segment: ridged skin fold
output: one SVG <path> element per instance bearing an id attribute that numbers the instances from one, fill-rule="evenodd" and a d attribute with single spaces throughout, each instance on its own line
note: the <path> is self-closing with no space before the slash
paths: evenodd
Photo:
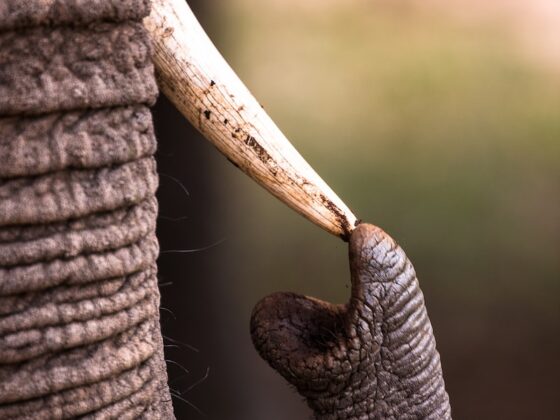
<path id="1" fill-rule="evenodd" d="M 173 419 L 159 321 L 159 295 L 155 260 L 159 251 L 155 230 L 158 207 L 154 194 L 159 183 L 153 156 L 156 146 L 149 106 L 155 102 L 157 91 L 151 60 L 151 45 L 140 20 L 149 12 L 149 0 L 7 0 L 0 2 L 0 419 L 67 419 L 71 418 L 114 419 Z"/>
<path id="2" fill-rule="evenodd" d="M 427 314 L 422 293 L 412 265 L 401 248 L 382 230 L 372 225 L 360 224 L 352 234 L 349 249 L 352 286 L 350 301 L 345 305 L 336 305 L 313 298 L 290 293 L 279 293 L 266 297 L 255 306 L 251 321 L 251 331 L 254 344 L 261 356 L 304 396 L 317 419 L 451 419 L 449 399 L 445 389 L 439 355 L 436 349 L 434 335 Z"/>

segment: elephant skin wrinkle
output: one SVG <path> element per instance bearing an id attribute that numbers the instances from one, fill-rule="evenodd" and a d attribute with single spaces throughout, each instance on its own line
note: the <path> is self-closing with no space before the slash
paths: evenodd
<path id="1" fill-rule="evenodd" d="M 152 156 L 117 165 L 88 170 L 68 170 L 46 174 L 40 177 L 21 177 L 8 179 L 0 184 L 0 226 L 45 223 L 49 223 L 86 216 L 93 213 L 114 210 L 140 202 L 154 195 L 158 185 L 158 178 L 155 161 Z"/>
<path id="2" fill-rule="evenodd" d="M 122 224 L 131 223 L 130 218 L 141 218 L 140 214 L 145 213 L 145 217 L 149 217 L 148 213 L 152 211 L 157 212 L 158 207 L 156 199 L 152 196 L 146 200 L 135 205 L 130 206 L 103 212 L 93 213 L 80 218 L 71 219 L 45 224 L 3 226 L 0 230 L 0 244 L 20 242 L 24 243 L 36 241 L 57 235 L 83 231 L 92 231 L 101 230 Z"/>
<path id="3" fill-rule="evenodd" d="M 139 278 L 145 281 L 135 288 L 126 285 L 113 296 L 93 298 L 84 301 L 52 304 L 34 305 L 21 312 L 3 318 L 0 322 L 0 333 L 5 344 L 0 351 L 0 359 L 12 363 L 24 360 L 57 350 L 93 343 L 120 333 L 143 321 L 156 315 L 158 308 L 158 296 L 147 286 L 144 275 Z M 87 331 L 87 335 L 83 336 L 83 331 Z"/>
<path id="4" fill-rule="evenodd" d="M 0 30 L 18 29 L 40 25 L 49 26 L 65 25 L 82 26 L 97 21 L 123 22 L 129 20 L 139 21 L 149 13 L 150 5 L 150 0 L 27 0 L 3 0 L 0 4 Z"/>
<path id="5" fill-rule="evenodd" d="M 27 292 L 44 290 L 59 285 L 69 285 L 86 284 L 104 279 L 118 277 L 144 270 L 152 265 L 157 257 L 159 250 L 158 243 L 153 232 L 138 242 L 128 246 L 104 252 L 78 256 L 67 260 L 57 259 L 44 263 L 39 262 L 30 265 L 14 266 L 7 268 L 0 268 L 0 296 L 4 296 Z"/>
<path id="6" fill-rule="evenodd" d="M 155 230 L 156 224 L 157 205 L 154 199 L 149 199 L 131 208 L 126 214 L 126 218 L 122 219 L 119 223 L 115 222 L 107 226 L 76 230 L 70 229 L 47 236 L 25 241 L 19 240 L 4 243 L 0 242 L 0 265 L 7 269 L 11 266 L 51 261 L 57 258 L 69 259 L 76 256 L 101 252 L 112 249 L 118 249 L 136 243 Z"/>
<path id="7" fill-rule="evenodd" d="M 0 384 L 0 393 L 3 399 L 3 403 L 22 401 L 47 395 L 63 390 L 91 384 L 109 378 L 114 377 L 140 364 L 154 355 L 157 348 L 157 339 L 154 335 L 154 320 L 149 320 L 135 326 L 120 334 L 88 346 L 79 346 L 59 354 L 54 358 L 50 355 L 34 358 L 16 365 L 0 366 L 0 376 L 3 380 Z"/>
<path id="8" fill-rule="evenodd" d="M 91 169 L 119 164 L 154 155 L 156 146 L 151 113 L 144 105 L 130 106 L 49 114 L 39 117 L 15 118 L 0 118 L 0 162 L 5 162 L 0 168 L 0 176 L 5 178 L 36 175 L 68 169 Z M 50 153 L 44 153 L 47 148 Z"/>
<path id="9" fill-rule="evenodd" d="M 4 0 L 0 8 L 0 418 L 19 419 L 120 418 L 173 419 L 160 327 L 156 259 L 160 248 L 155 235 L 158 179 L 154 157 L 156 145 L 149 105 L 154 103 L 157 93 L 149 40 L 140 20 L 149 12 L 148 0 Z"/>
<path id="10" fill-rule="evenodd" d="M 46 304 L 65 304 L 105 297 L 113 295 L 126 286 L 127 282 L 145 282 L 148 277 L 155 274 L 151 268 L 127 276 L 111 278 L 101 281 L 75 285 L 63 284 L 43 290 L 41 294 L 37 294 L 32 292 L 12 295 L 0 296 L 0 315 L 4 316 L 17 314 L 27 310 L 32 307 L 39 307 Z M 135 277 L 131 281 L 130 277 Z"/>
<path id="11" fill-rule="evenodd" d="M 72 110 L 140 104 L 154 105 L 158 93 L 151 60 L 151 46 L 144 28 L 140 22 L 126 21 L 119 24 L 100 22 L 83 27 L 38 27 L 0 33 L 0 46 L 2 65 L 0 69 L 0 115 L 33 115 Z"/>
<path id="12" fill-rule="evenodd" d="M 48 326 L 66 326 L 72 322 L 96 320 L 106 315 L 118 313 L 134 306 L 142 300 L 150 296 L 151 291 L 147 286 L 146 279 L 155 274 L 156 267 L 118 279 L 118 288 L 106 287 L 107 293 L 82 296 L 77 289 L 71 291 L 79 294 L 80 298 L 77 299 L 67 291 L 56 287 L 44 294 L 52 299 L 46 299 L 41 296 L 38 302 L 28 302 L 28 305 L 11 311 L 9 315 L 0 318 L 0 333 L 4 336 L 9 333 L 20 336 L 28 330 L 44 333 L 45 331 L 38 328 Z M 98 289 L 103 287 L 103 282 L 114 283 L 113 278 L 94 284 Z"/>
<path id="13" fill-rule="evenodd" d="M 0 405 L 0 418 L 15 419 L 24 419 L 32 412 L 34 419 L 50 420 L 54 418 L 72 418 L 84 412 L 84 407 L 93 410 L 105 407 L 110 407 L 117 402 L 124 403 L 128 402 L 133 407 L 137 406 L 127 397 L 140 391 L 149 394 L 155 392 L 159 384 L 152 378 L 157 377 L 160 367 L 156 358 L 151 358 L 135 367 L 124 372 L 115 379 L 111 378 L 78 388 L 74 388 L 51 394 L 45 397 L 32 399 L 20 404 Z M 117 409 L 116 418 L 123 418 Z M 92 404 L 91 395 L 97 396 Z M 146 418 L 157 418 L 157 416 L 152 417 L 146 416 Z"/>
<path id="14" fill-rule="evenodd" d="M 431 325 L 427 315 L 422 293 L 412 265 L 401 248 L 383 230 L 371 225 L 361 223 L 351 235 L 349 249 L 352 287 L 350 301 L 345 305 L 336 305 L 313 298 L 290 293 L 278 293 L 267 297 L 257 304 L 251 317 L 251 331 L 254 344 L 261 356 L 304 396 L 318 419 L 451 419 L 449 399 L 445 389 L 440 362 Z"/>

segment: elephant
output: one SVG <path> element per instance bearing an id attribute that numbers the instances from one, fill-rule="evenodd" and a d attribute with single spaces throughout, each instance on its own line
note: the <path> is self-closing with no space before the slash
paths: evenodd
<path id="1" fill-rule="evenodd" d="M 154 154 L 156 146 L 150 109 L 157 96 L 149 40 L 140 20 L 149 10 L 149 1 L 42 1 L 5 1 L 0 8 L 0 139 L 0 226 L 0 333 L 0 418 L 71 418 L 79 416 L 95 418 L 169 418 L 173 417 L 159 322 L 159 299 L 156 264 L 158 245 L 154 232 L 157 203 L 154 196 L 158 183 Z"/>
<path id="2" fill-rule="evenodd" d="M 157 283 L 158 242 L 155 235 L 158 177 L 154 155 L 157 147 L 150 110 L 158 95 L 150 41 L 141 20 L 150 12 L 150 0 L 5 0 L 0 6 L 0 418 L 131 418 L 174 419 L 171 394 L 168 386 L 159 316 L 160 296 Z M 274 294 L 257 303 L 251 321 L 251 335 L 259 354 L 306 398 L 317 419 L 416 418 L 450 418 L 450 408 L 434 337 L 414 270 L 400 247 L 381 229 L 362 222 L 348 238 L 352 285 L 351 299 L 347 305 L 335 305 L 291 293 Z"/>
<path id="3" fill-rule="evenodd" d="M 262 357 L 304 396 L 317 419 L 413 419 L 422 418 L 451 419 L 449 400 L 444 384 L 440 362 L 431 325 L 428 319 L 423 297 L 414 269 L 404 252 L 391 237 L 379 228 L 369 224 L 360 224 L 352 234 L 349 246 L 351 281 L 351 296 L 347 305 L 336 305 L 313 298 L 290 293 L 277 293 L 264 298 L 254 308 L 251 320 L 252 340 Z"/>

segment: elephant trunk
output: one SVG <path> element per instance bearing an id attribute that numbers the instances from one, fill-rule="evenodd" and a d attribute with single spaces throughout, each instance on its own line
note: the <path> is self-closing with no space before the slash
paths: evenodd
<path id="1" fill-rule="evenodd" d="M 4 0 L 0 6 L 0 418 L 70 418 L 86 415 L 98 418 L 173 418 L 160 330 L 156 259 L 159 251 L 154 229 L 158 206 L 154 195 L 158 182 L 154 157 L 156 146 L 149 106 L 155 102 L 157 91 L 151 60 L 151 46 L 140 20 L 149 13 L 149 0 L 102 0 L 91 2 L 76 0 Z"/>
<path id="2" fill-rule="evenodd" d="M 278 293 L 265 298 L 255 306 L 250 324 L 254 343 L 261 356 L 293 385 L 307 400 L 317 419 L 410 419 L 423 418 L 444 419 L 451 418 L 449 400 L 444 385 L 440 362 L 431 325 L 427 316 L 423 297 L 413 267 L 401 248 L 382 230 L 372 225 L 360 224 L 350 237 L 350 260 L 352 291 L 349 303 L 345 305 L 335 305 L 312 298 L 289 293 Z"/>

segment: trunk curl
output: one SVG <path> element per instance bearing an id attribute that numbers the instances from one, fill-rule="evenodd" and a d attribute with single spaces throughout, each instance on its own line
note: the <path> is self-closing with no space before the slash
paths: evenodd
<path id="1" fill-rule="evenodd" d="M 447 419 L 451 417 L 448 396 L 445 390 L 439 356 L 419 285 L 413 267 L 401 248 L 382 230 L 372 225 L 360 224 L 350 237 L 350 260 L 352 291 L 349 303 L 345 305 L 335 305 L 312 298 L 289 293 L 278 293 L 265 298 L 255 306 L 250 324 L 254 343 L 261 356 L 305 396 L 317 419 L 413 419 L 420 418 Z"/>
<path id="2" fill-rule="evenodd" d="M 149 0 L 4 0 L 0 6 L 0 418 L 70 418 L 81 416 L 96 418 L 173 418 L 159 323 L 159 297 L 155 260 L 159 251 L 154 229 L 158 206 L 154 196 L 158 181 L 153 155 L 156 146 L 149 106 L 156 102 L 157 88 L 153 74 L 150 43 L 140 20 L 149 13 Z"/>

